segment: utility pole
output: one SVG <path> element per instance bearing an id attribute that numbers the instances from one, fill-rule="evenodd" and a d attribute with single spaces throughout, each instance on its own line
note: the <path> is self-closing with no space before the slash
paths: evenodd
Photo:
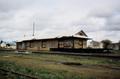
<path id="1" fill-rule="evenodd" d="M 33 22 L 33 35 L 31 36 L 35 36 L 35 22 Z"/>

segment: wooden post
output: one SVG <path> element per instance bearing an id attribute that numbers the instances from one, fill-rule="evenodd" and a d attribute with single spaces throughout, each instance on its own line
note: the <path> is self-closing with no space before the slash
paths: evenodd
<path id="1" fill-rule="evenodd" d="M 74 48 L 74 39 L 72 39 L 72 42 L 73 44 L 72 48 Z"/>

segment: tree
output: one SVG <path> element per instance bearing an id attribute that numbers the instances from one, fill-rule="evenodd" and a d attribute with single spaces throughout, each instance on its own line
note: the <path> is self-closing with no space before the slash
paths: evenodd
<path id="1" fill-rule="evenodd" d="M 103 44 L 103 48 L 108 49 L 108 46 L 113 42 L 111 40 L 107 39 L 101 41 Z"/>
<path id="2" fill-rule="evenodd" d="M 0 44 L 0 48 L 1 46 L 1 45 L 3 42 L 1 39 Z"/>
<path id="3" fill-rule="evenodd" d="M 120 39 L 118 43 L 119 45 L 119 51 L 120 49 Z"/>
<path id="4" fill-rule="evenodd" d="M 9 47 L 12 46 L 8 43 L 7 42 L 6 47 Z"/>

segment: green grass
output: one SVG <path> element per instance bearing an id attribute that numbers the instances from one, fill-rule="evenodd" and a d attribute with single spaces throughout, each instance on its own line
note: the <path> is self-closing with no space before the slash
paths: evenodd
<path id="1" fill-rule="evenodd" d="M 101 67 L 98 65 L 103 65 L 113 67 L 119 67 L 120 65 L 120 60 L 114 60 L 106 58 L 88 57 L 74 56 L 56 55 L 38 54 L 27 54 L 29 55 L 24 54 L 6 53 L 0 53 L 0 68 L 9 69 L 7 70 L 16 71 L 22 73 L 29 74 L 38 77 L 40 79 L 119 79 L 120 77 L 119 72 L 120 74 L 120 70 L 111 69 L 109 68 Z M 73 62 L 80 63 L 83 65 L 79 66 L 70 66 L 62 64 L 60 63 L 62 62 Z M 12 76 L 13 78 L 10 79 L 16 79 L 16 77 Z M 21 79 L 23 78 L 18 78 Z M 10 76 L 9 74 L 8 76 Z"/>
<path id="2" fill-rule="evenodd" d="M 113 53 L 117 55 L 120 55 L 120 50 L 112 50 Z"/>
<path id="3" fill-rule="evenodd" d="M 57 71 L 45 69 L 36 69 L 20 66 L 15 63 L 15 62 L 1 61 L 0 62 L 0 68 L 5 69 L 11 71 L 19 72 L 20 73 L 32 75 L 38 77 L 36 78 L 45 79 L 85 79 L 87 78 L 85 77 L 81 77 L 78 75 L 72 73 L 72 74 L 65 71 Z M 9 74 L 6 76 L 10 79 L 16 79 L 17 78 L 22 79 L 23 77 L 16 76 L 11 74 Z M 90 78 L 88 76 L 88 78 L 87 79 L 89 78 L 89 79 L 92 79 Z"/>
<path id="4" fill-rule="evenodd" d="M 107 65 L 120 66 L 120 60 L 117 60 L 105 58 L 91 57 L 87 57 L 77 56 L 73 56 L 59 55 L 51 55 L 37 54 L 33 54 L 27 57 L 31 58 L 35 58 L 37 60 L 41 60 L 45 62 L 48 62 L 46 61 L 51 62 L 74 62 L 88 65 Z M 24 56 L 21 57 L 24 58 Z M 26 59 L 26 56 L 25 57 Z"/>

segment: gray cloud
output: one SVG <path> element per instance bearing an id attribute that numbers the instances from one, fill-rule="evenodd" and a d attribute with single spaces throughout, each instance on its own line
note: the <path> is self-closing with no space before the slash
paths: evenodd
<path id="1" fill-rule="evenodd" d="M 24 8 L 25 7 L 32 4 L 33 2 L 33 0 L 0 0 L 0 12 L 6 12 L 13 11 Z"/>
<path id="2" fill-rule="evenodd" d="M 98 16 L 94 16 L 94 17 L 99 18 L 101 18 L 105 20 L 104 27 L 101 28 L 101 30 L 112 31 L 120 31 L 120 20 L 119 22 L 120 18 L 120 12 L 118 13 L 117 11 L 117 14 L 113 14 L 115 13 L 111 14 L 113 13 L 107 15 L 107 13 L 104 17 L 102 13 L 101 15 L 99 14 Z"/>
<path id="3" fill-rule="evenodd" d="M 17 40 L 23 38 L 24 35 L 29 36 L 33 35 L 32 34 L 32 28 L 33 22 L 35 22 L 36 36 L 40 37 L 38 38 L 47 37 L 53 37 L 63 35 L 71 35 L 78 31 L 82 29 L 86 32 L 87 32 L 90 37 L 92 37 L 97 40 L 101 40 L 106 38 L 107 37 L 114 41 L 120 40 L 119 39 L 120 27 L 120 8 L 119 10 L 120 5 L 120 1 L 118 0 L 94 0 L 94 2 L 93 2 L 89 0 L 62 0 L 58 1 L 54 0 L 43 0 L 45 1 L 39 0 L 0 0 L 0 34 L 2 34 L 2 36 L 0 36 L 0 39 L 6 39 Z"/>

